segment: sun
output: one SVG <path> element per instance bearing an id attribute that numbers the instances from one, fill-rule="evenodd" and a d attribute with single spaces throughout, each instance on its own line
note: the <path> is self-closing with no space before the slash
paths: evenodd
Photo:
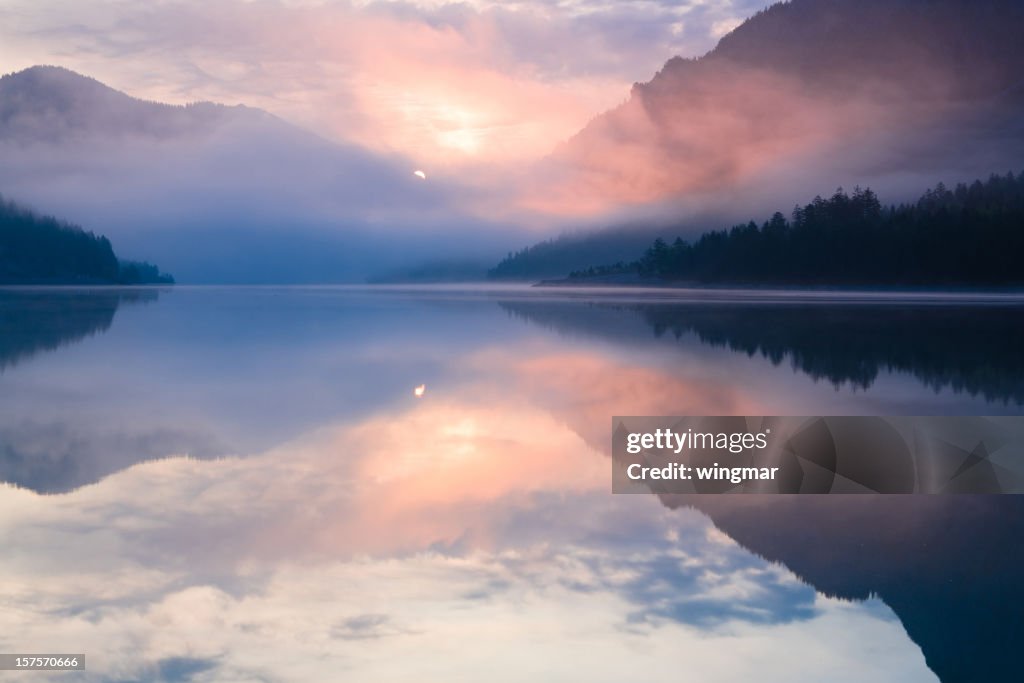
<path id="1" fill-rule="evenodd" d="M 480 152 L 484 144 L 484 134 L 482 130 L 470 127 L 463 127 L 442 131 L 437 134 L 437 141 L 442 147 L 460 152 L 466 155 L 474 155 Z"/>

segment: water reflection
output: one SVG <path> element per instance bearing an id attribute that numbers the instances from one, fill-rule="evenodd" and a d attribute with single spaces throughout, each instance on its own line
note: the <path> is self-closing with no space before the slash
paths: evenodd
<path id="1" fill-rule="evenodd" d="M 656 338 L 670 336 L 677 340 L 691 335 L 704 344 L 766 359 L 776 366 L 784 362 L 817 380 L 825 380 L 838 387 L 870 388 L 882 372 L 907 373 L 935 391 L 949 389 L 996 402 L 1024 404 L 1024 308 L 1019 301 L 985 305 L 933 304 L 888 305 L 882 304 L 833 305 L 767 304 L 596 304 L 589 302 L 514 301 L 501 303 L 512 313 L 559 331 L 597 335 L 629 342 L 628 319 L 631 315 L 641 318 Z"/>
<path id="2" fill-rule="evenodd" d="M 138 296 L 131 290 L 57 291 L 55 302 L 46 303 L 45 295 L 9 297 L 33 311 L 18 318 L 32 321 L 16 334 L 37 349 L 45 346 L 51 329 L 70 329 L 67 319 L 97 321 L 90 329 L 104 333 L 44 359 L 21 354 L 0 378 L 0 479 L 43 492 L 64 492 L 136 463 L 180 454 L 203 459 L 260 452 L 343 415 L 353 420 L 393 401 L 398 392 L 411 397 L 412 386 L 432 380 L 466 348 L 474 348 L 489 337 L 487 323 L 504 318 L 489 301 L 463 306 L 415 302 L 393 297 L 370 299 L 329 290 L 248 290 L 180 288 L 163 293 L 158 305 L 127 309 L 111 324 L 115 304 Z M 469 332 L 463 340 L 457 333 L 461 328 Z"/>
<path id="3" fill-rule="evenodd" d="M 1020 536 L 1024 511 L 1014 498 L 857 499 L 853 502 L 610 496 L 609 430 L 611 414 L 800 414 L 876 412 L 886 404 L 921 413 L 995 410 L 987 398 L 924 386 L 915 368 L 939 366 L 917 361 L 879 367 L 868 388 L 834 387 L 752 355 L 705 343 L 698 334 L 656 335 L 641 301 L 602 305 L 533 293 L 365 292 L 346 290 L 179 290 L 162 295 L 157 306 L 126 307 L 102 336 L 12 364 L 0 377 L 0 478 L 18 486 L 0 486 L 0 575 L 5 587 L 5 609 L 0 614 L 0 651 L 84 650 L 91 669 L 76 680 L 477 680 L 703 680 L 922 680 L 1005 679 L 1022 622 L 1010 609 L 1022 597 L 1012 581 L 1022 560 L 1011 540 Z M 987 362 L 1012 373 L 1018 361 L 992 351 Z M 955 372 L 980 379 L 977 363 Z"/>
<path id="4" fill-rule="evenodd" d="M 1024 635 L 1022 568 L 1024 559 L 1019 540 L 1024 536 L 1024 496 L 866 496 L 844 497 L 753 496 L 735 503 L 712 496 L 668 496 L 662 502 L 673 508 L 691 506 L 708 514 L 719 528 L 747 548 L 768 560 L 780 562 L 823 594 L 859 601 L 876 595 L 895 611 L 911 638 L 920 645 L 930 668 L 944 681 L 1009 680 L 1018 677 L 1021 666 L 1016 650 Z"/>
<path id="5" fill-rule="evenodd" d="M 16 288 L 0 287 L 0 374 L 6 368 L 23 361 L 42 351 L 50 351 L 108 330 L 120 304 L 156 302 L 160 290 L 148 289 L 100 288 L 89 290 L 54 288 Z"/>
<path id="6" fill-rule="evenodd" d="M 566 383 L 578 382 L 575 371 L 591 375 L 589 396 L 563 396 L 569 402 L 589 401 L 597 413 L 712 414 L 940 414 L 1016 412 L 1024 395 L 1024 318 L 1012 300 L 973 306 L 806 305 L 779 302 L 645 303 L 637 295 L 608 304 L 555 292 L 500 290 L 496 292 L 231 289 L 181 289 L 163 293 L 159 305 L 133 308 L 111 325 L 120 304 L 157 299 L 156 290 L 2 290 L 0 296 L 4 324 L 0 402 L 0 479 L 45 492 L 69 491 L 137 462 L 182 454 L 203 458 L 259 452 L 343 414 L 354 420 L 424 383 L 445 382 L 463 372 L 487 373 L 507 365 L 518 369 L 511 381 L 546 385 L 543 399 L 551 410 L 571 415 L 582 406 L 556 405 Z M 630 359 L 609 376 L 597 376 L 586 367 L 612 354 Z M 554 346 L 544 362 L 518 352 L 523 343 Z M 36 363 L 35 352 L 102 336 Z M 605 439 L 603 421 L 596 432 L 582 431 L 593 444 Z M 465 360 L 490 352 L 492 368 Z M 611 405 L 598 400 L 602 394 L 621 397 Z M 801 376 L 784 372 L 786 358 Z"/>
<path id="7" fill-rule="evenodd" d="M 263 454 L 203 462 L 182 458 L 145 463 L 63 496 L 49 497 L 20 489 L 0 489 L 0 534 L 11 541 L 0 562 L 9 607 L 0 616 L 0 647 L 31 643 L 73 643 L 90 655 L 90 671 L 79 680 L 328 680 L 340 673 L 359 680 L 473 679 L 482 671 L 499 681 L 588 679 L 611 682 L 642 674 L 645 681 L 673 681 L 684 671 L 699 680 L 724 681 L 763 676 L 768 680 L 935 680 L 888 606 L 875 599 L 853 603 L 820 594 L 785 568 L 747 552 L 694 511 L 667 511 L 654 498 L 608 496 L 606 460 L 552 416 L 511 396 L 482 409 L 477 399 L 488 387 L 470 381 L 440 401 L 430 398 L 353 425 L 331 425 Z"/>

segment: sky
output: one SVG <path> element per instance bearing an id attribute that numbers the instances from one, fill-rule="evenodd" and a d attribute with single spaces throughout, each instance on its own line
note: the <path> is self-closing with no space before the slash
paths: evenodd
<path id="1" fill-rule="evenodd" d="M 16 201 L 107 235 L 124 258 L 156 261 L 184 282 L 356 282 L 443 262 L 490 267 L 508 253 L 568 231 L 660 225 L 685 238 L 769 215 L 845 187 L 869 186 L 887 203 L 911 200 L 940 181 L 952 184 L 1005 170 L 1019 155 L 1014 125 L 985 113 L 1019 77 L 1010 13 L 996 21 L 984 12 L 889 16 L 889 4 L 809 3 L 782 6 L 730 43 L 724 58 L 691 63 L 670 58 L 703 56 L 734 28 L 770 4 L 765 0 L 595 0 L 314 2 L 310 0 L 0 1 L 0 74 L 40 64 L 61 65 L 135 97 L 177 105 L 206 101 L 259 108 L 277 119 L 238 109 L 220 110 L 224 122 L 207 126 L 198 108 L 168 111 L 93 96 L 99 89 L 83 81 L 48 89 L 26 77 L 7 104 L 43 103 L 0 118 L 0 192 Z M 965 31 L 991 37 L 988 48 L 953 57 L 945 46 Z M 78 92 L 84 104 L 51 116 L 45 92 Z M 177 139 L 149 132 L 185 120 Z M 130 109 L 137 128 L 110 123 Z M 808 37 L 806 41 L 774 39 L 775 32 Z M 916 42 L 903 40 L 909 26 L 921 29 Z M 838 30 L 829 12 L 847 11 Z M 84 121 L 81 134 L 63 134 Z"/>
<path id="2" fill-rule="evenodd" d="M 259 107 L 329 138 L 403 156 L 428 169 L 529 161 L 542 157 L 601 112 L 624 101 L 633 82 L 648 80 L 672 55 L 697 56 L 709 51 L 721 36 L 768 3 L 763 0 L 641 0 L 581 2 L 575 0 L 355 2 L 321 2 L 302 0 L 174 0 L 142 3 L 120 0 L 75 1 L 0 0 L 0 72 L 12 72 L 37 64 L 63 65 L 137 97 L 178 104 L 202 100 Z"/>

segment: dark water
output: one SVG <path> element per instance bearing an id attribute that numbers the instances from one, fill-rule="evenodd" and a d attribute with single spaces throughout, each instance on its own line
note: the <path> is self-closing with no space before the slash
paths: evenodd
<path id="1" fill-rule="evenodd" d="M 53 674 L 54 680 L 374 680 L 817 681 L 1012 680 L 1020 675 L 1014 647 L 1022 641 L 1024 503 L 1019 496 L 732 498 L 610 495 L 609 427 L 614 414 L 1015 414 L 1024 401 L 1024 302 L 1015 297 L 747 292 L 548 291 L 525 288 L 63 289 L 0 289 L 0 481 L 0 568 L 5 608 L 0 614 L 0 652 L 86 652 L 86 674 Z"/>

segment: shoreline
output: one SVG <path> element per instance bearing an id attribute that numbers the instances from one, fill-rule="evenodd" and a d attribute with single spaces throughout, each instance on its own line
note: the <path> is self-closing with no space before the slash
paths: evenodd
<path id="1" fill-rule="evenodd" d="M 938 285 L 826 284 L 743 283 L 707 283 L 695 281 L 667 280 L 628 274 L 579 278 L 546 279 L 533 282 L 530 286 L 537 288 L 616 288 L 705 291 L 712 292 L 723 291 L 815 293 L 916 294 L 963 294 L 1024 295 L 1024 285 L 1000 286 Z"/>

